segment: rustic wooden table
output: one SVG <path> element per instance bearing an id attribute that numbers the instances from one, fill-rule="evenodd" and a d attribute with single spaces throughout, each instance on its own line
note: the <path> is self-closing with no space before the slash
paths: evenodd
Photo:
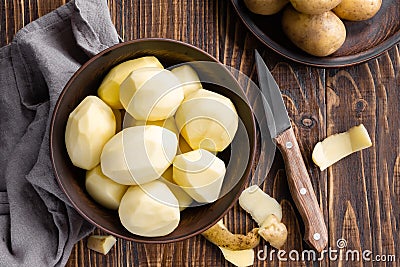
<path id="1" fill-rule="evenodd" d="M 336 69 L 325 69 L 309 67 L 289 61 L 266 48 L 248 31 L 235 13 L 229 0 L 108 0 L 112 19 L 118 32 L 125 40 L 148 37 L 164 37 L 184 41 L 205 50 L 225 64 L 236 68 L 255 80 L 254 53 L 255 48 L 262 52 L 285 97 L 289 115 L 293 121 L 295 129 L 329 232 L 329 246 L 334 250 L 346 242 L 346 247 L 342 249 L 342 257 L 349 250 L 363 251 L 368 260 L 358 260 L 335 259 L 333 251 L 331 259 L 326 254 L 324 259 L 313 261 L 291 261 L 286 253 L 287 261 L 279 261 L 275 252 L 272 258 L 263 259 L 264 242 L 256 250 L 262 257 L 255 262 L 255 266 L 396 266 L 400 261 L 400 158 L 399 154 L 400 116 L 400 43 L 376 59 L 351 67 Z M 104 256 L 86 249 L 85 239 L 75 245 L 68 266 L 229 266 L 218 249 L 198 236 L 182 242 L 165 245 L 147 245 L 119 240 L 109 254 Z M 371 148 L 354 154 L 322 172 L 312 163 L 311 154 L 314 144 L 328 135 L 344 131 L 362 122 L 369 131 L 373 144 Z M 26 24 L 64 4 L 67 0 L 1 0 L 0 5 L 0 47 L 10 42 L 14 34 Z M 283 248 L 287 253 L 293 249 L 300 252 L 308 247 L 302 241 L 303 225 L 289 194 L 281 155 L 277 153 L 273 166 L 264 184 L 264 190 L 279 199 L 283 207 L 285 222 L 289 230 L 288 242 Z M 237 232 L 244 232 L 253 228 L 254 223 L 236 204 L 225 218 L 230 229 Z"/>

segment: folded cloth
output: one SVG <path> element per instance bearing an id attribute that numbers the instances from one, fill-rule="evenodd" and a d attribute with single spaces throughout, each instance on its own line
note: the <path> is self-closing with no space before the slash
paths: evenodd
<path id="1" fill-rule="evenodd" d="M 67 198 L 60 189 L 55 179 L 49 156 L 49 125 L 53 109 L 60 93 L 69 79 L 78 68 L 93 55 L 119 42 L 119 37 L 111 21 L 106 0 L 74 0 L 31 23 L 19 31 L 10 45 L 0 48 L 0 179 L 0 266 L 12 267 L 17 266 L 64 266 L 75 243 L 93 230 L 93 226 L 84 220 L 71 206 Z"/>

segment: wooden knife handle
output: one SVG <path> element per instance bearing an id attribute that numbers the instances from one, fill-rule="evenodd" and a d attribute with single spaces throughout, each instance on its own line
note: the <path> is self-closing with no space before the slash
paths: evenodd
<path id="1" fill-rule="evenodd" d="M 292 127 L 279 135 L 275 139 L 276 143 L 282 154 L 285 163 L 285 167 L 289 186 L 292 197 L 300 213 L 305 225 L 305 229 L 304 240 L 311 246 L 320 252 L 326 247 L 328 240 L 328 236 L 325 222 L 314 191 L 300 150 L 294 133 Z"/>

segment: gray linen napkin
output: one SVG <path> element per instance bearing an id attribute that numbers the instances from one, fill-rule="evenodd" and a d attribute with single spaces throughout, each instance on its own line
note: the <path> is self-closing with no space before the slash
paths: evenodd
<path id="1" fill-rule="evenodd" d="M 119 42 L 119 37 L 111 21 L 106 1 L 92 0 L 74 0 L 47 15 L 28 25 L 18 32 L 10 45 L 0 48 L 0 226 L 0 267 L 27 266 L 64 266 L 75 243 L 93 230 L 93 226 L 83 220 L 71 206 L 55 180 L 49 156 L 49 125 L 53 109 L 58 97 L 64 86 L 76 70 L 93 55 Z"/>

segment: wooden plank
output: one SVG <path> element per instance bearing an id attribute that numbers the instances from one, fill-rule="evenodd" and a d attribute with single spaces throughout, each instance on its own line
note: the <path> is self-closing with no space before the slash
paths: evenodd
<path id="1" fill-rule="evenodd" d="M 234 12 L 229 2 L 225 0 L 208 0 L 204 1 L 186 0 L 108 0 L 111 16 L 118 32 L 125 40 L 148 37 L 160 37 L 176 39 L 192 44 L 208 52 L 226 64 L 257 80 L 254 67 L 254 47 L 261 52 L 281 88 L 306 163 L 329 230 L 331 247 L 335 249 L 338 238 L 346 238 L 348 249 L 371 250 L 373 255 L 390 255 L 400 252 L 399 216 L 400 204 L 400 173 L 399 138 L 400 132 L 398 116 L 400 107 L 400 58 L 398 45 L 377 59 L 349 68 L 326 70 L 308 67 L 288 61 L 262 46 L 245 28 Z M 74 248 L 67 266 L 231 266 L 223 258 L 218 249 L 199 236 L 179 243 L 164 245 L 146 245 L 120 240 L 108 255 L 104 256 L 87 249 L 85 240 L 80 241 Z M 311 161 L 312 149 L 316 142 L 331 134 L 343 131 L 360 122 L 364 123 L 371 135 L 374 147 L 347 157 L 323 173 Z M 15 33 L 26 24 L 63 4 L 67 0 L 0 0 L 0 41 L 1 47 L 11 42 Z M 281 202 L 284 212 L 284 221 L 289 227 L 289 239 L 284 248 L 287 252 L 294 248 L 299 252 L 307 248 L 302 239 L 303 225 L 290 197 L 281 156 L 279 152 L 262 188 Z M 371 262 L 354 262 L 321 260 L 314 263 L 306 261 L 278 261 L 276 254 L 270 259 L 256 261 L 255 266 L 328 266 L 376 266 Z M 245 232 L 253 228 L 256 223 L 236 204 L 225 218 L 228 227 L 237 232 Z M 258 108 L 256 99 L 249 93 L 250 101 Z M 379 266 L 395 266 L 399 261 L 399 254 L 396 263 L 386 263 Z M 256 253 L 265 247 L 263 241 Z M 264 172 L 258 172 L 259 178 L 263 178 Z M 104 233 L 96 229 L 97 234 Z"/>
<path id="2" fill-rule="evenodd" d="M 399 147 L 399 121 L 396 115 L 400 113 L 400 98 L 398 92 L 400 85 L 399 44 L 379 58 L 358 66 L 349 68 L 329 71 L 327 79 L 327 135 L 344 131 L 352 126 L 363 123 L 370 134 L 373 143 L 373 147 L 351 155 L 328 169 L 329 195 L 329 204 L 330 238 L 332 242 L 341 238 L 347 240 L 347 248 L 360 251 L 369 250 L 375 255 L 392 255 L 399 252 L 399 233 L 398 229 L 399 215 L 398 181 Z M 374 266 L 374 262 L 354 263 L 354 266 Z M 344 259 L 331 264 L 333 266 L 342 266 L 347 264 Z M 379 266 L 395 266 L 390 263 L 383 263 Z"/>
<path id="3" fill-rule="evenodd" d="M 0 34 L 0 46 L 4 46 L 12 41 L 13 37 L 17 31 L 30 22 L 46 14 L 67 2 L 67 0 L 54 0 L 50 1 L 32 0 L 4 0 L 0 2 L 0 19 L 1 23 Z"/>

